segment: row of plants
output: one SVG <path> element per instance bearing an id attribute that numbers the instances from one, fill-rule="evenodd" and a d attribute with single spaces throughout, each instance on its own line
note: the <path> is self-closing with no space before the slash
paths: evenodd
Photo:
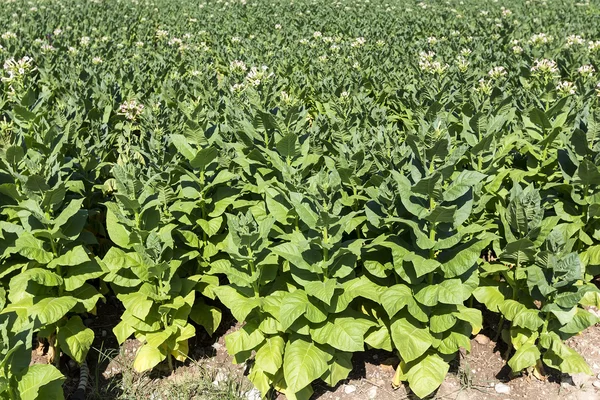
<path id="1" fill-rule="evenodd" d="M 516 1 L 510 14 L 492 4 L 419 5 L 419 13 L 387 11 L 388 5 L 348 2 L 349 12 L 340 21 L 335 4 L 310 13 L 313 5 L 217 3 L 198 9 L 186 4 L 105 2 L 101 5 L 73 0 L 69 2 L 9 3 L 0 12 L 9 22 L 15 13 L 23 25 L 10 24 L 0 47 L 7 54 L 0 97 L 0 396 L 12 399 L 62 398 L 61 353 L 82 364 L 94 341 L 94 333 L 84 322 L 109 295 L 118 298 L 125 311 L 112 331 L 120 344 L 133 336 L 142 343 L 133 365 L 139 372 L 188 360 L 189 342 L 201 329 L 213 335 L 226 311 L 243 325 L 225 337 L 227 349 L 237 363 L 248 363 L 250 379 L 266 398 L 277 390 L 290 399 L 309 399 L 317 379 L 334 386 L 349 376 L 353 354 L 371 348 L 396 352 L 401 360 L 392 385 L 406 382 L 417 396 L 426 397 L 440 386 L 460 348 L 470 350 L 470 338 L 488 324 L 483 315 L 499 314 L 498 333 L 510 347 L 508 363 L 513 372 L 552 369 L 565 373 L 592 373 L 584 359 L 564 342 L 600 320 L 584 307 L 600 305 L 600 292 L 591 280 L 600 273 L 600 119 L 594 73 L 577 72 L 596 61 L 597 53 L 584 45 L 565 47 L 558 39 L 524 42 L 542 25 L 554 29 L 568 10 L 566 26 L 589 37 L 596 8 L 554 3 L 536 20 Z M 47 341 L 49 364 L 29 366 L 34 337 Z M 459 56 L 469 57 L 466 70 L 449 68 L 436 59 Z M 308 19 L 340 22 L 339 32 L 301 24 Z M 435 47 L 447 30 L 463 30 L 452 45 Z M 493 51 L 494 37 L 485 37 L 489 30 L 503 38 L 502 50 Z M 212 32 L 196 32 L 196 21 L 202 17 Z M 399 20 L 422 30 L 398 31 Z M 525 54 L 517 57 L 512 40 L 520 40 Z M 393 30 L 399 44 L 382 39 Z M 281 22 L 274 28 L 272 6 Z M 450 11 L 464 18 L 445 19 Z"/>

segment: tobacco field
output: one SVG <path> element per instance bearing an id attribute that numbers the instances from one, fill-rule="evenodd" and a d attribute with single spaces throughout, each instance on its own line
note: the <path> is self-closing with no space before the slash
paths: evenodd
<path id="1" fill-rule="evenodd" d="M 497 336 L 509 346 L 508 364 L 513 373 L 590 373 L 590 365 L 564 341 L 600 321 L 586 306 L 600 306 L 600 291 L 594 281 L 600 267 L 600 3 L 563 0 L 456 1 L 362 0 L 318 1 L 0 0 L 0 289 L 0 399 L 63 399 L 64 362 L 84 363 L 95 335 L 84 323 L 108 297 L 116 297 L 125 310 L 111 331 L 120 343 L 132 337 L 142 342 L 133 366 L 141 373 L 165 365 L 171 369 L 187 360 L 190 339 L 203 330 L 213 335 L 226 313 L 244 325 L 224 339 L 236 363 L 248 363 L 250 380 L 266 399 L 280 391 L 288 399 L 309 400 L 316 380 L 334 386 L 348 377 L 354 353 L 373 348 L 395 352 L 401 361 L 391 386 L 407 385 L 419 399 L 435 393 L 461 348 L 469 351 L 471 338 L 495 315 Z M 49 364 L 29 364 L 39 338 L 49 347 Z"/>

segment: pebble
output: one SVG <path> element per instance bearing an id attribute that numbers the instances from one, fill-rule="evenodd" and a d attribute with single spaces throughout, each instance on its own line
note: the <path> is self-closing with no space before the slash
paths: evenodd
<path id="1" fill-rule="evenodd" d="M 218 350 L 222 348 L 223 346 L 217 342 L 216 342 L 211 346 L 216 350 Z"/>
<path id="2" fill-rule="evenodd" d="M 475 341 L 478 343 L 482 345 L 486 345 L 486 344 L 490 343 L 490 339 L 486 336 L 482 334 L 478 334 L 477 336 L 476 334 Z"/>
<path id="3" fill-rule="evenodd" d="M 376 398 L 377 396 L 377 387 L 371 387 L 368 391 L 367 393 L 368 399 L 372 400 Z"/>
<path id="4" fill-rule="evenodd" d="M 346 385 L 344 389 L 344 391 L 346 394 L 350 394 L 355 392 L 357 390 L 355 385 Z"/>
<path id="5" fill-rule="evenodd" d="M 600 379 L 600 374 L 599 375 L 598 373 L 597 378 Z"/>
<path id="6" fill-rule="evenodd" d="M 247 400 L 261 400 L 262 398 L 261 392 L 258 389 L 254 388 L 253 389 L 245 393 L 245 396 Z"/>
<path id="7" fill-rule="evenodd" d="M 592 385 L 596 388 L 600 388 L 600 380 L 597 380 L 593 382 Z"/>
<path id="8" fill-rule="evenodd" d="M 221 371 L 218 371 L 213 382 L 213 385 L 218 386 L 219 386 L 220 383 L 225 381 L 227 379 L 227 375 Z"/>
<path id="9" fill-rule="evenodd" d="M 507 385 L 503 383 L 497 383 L 494 388 L 495 388 L 495 391 L 500 394 L 510 394 L 510 387 Z"/>

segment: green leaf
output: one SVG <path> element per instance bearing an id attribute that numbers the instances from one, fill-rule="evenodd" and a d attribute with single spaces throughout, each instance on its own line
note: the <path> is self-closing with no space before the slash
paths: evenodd
<path id="1" fill-rule="evenodd" d="M 264 342 L 265 338 L 263 334 L 257 328 L 254 324 L 247 324 L 240 329 L 226 336 L 225 339 L 226 348 L 230 354 L 236 357 L 235 361 L 238 363 L 242 362 L 250 356 L 250 352 L 255 349 Z"/>
<path id="2" fill-rule="evenodd" d="M 303 290 L 297 290 L 293 292 L 286 294 L 282 301 L 279 316 L 279 321 L 284 331 L 288 329 L 300 316 L 304 315 L 307 309 L 309 301 L 306 294 Z"/>
<path id="3" fill-rule="evenodd" d="M 153 301 L 144 294 L 140 292 L 133 292 L 135 293 L 116 295 L 123 304 L 126 310 L 127 310 L 134 316 L 139 319 L 143 321 L 149 313 L 153 305 Z"/>
<path id="4" fill-rule="evenodd" d="M 36 238 L 28 232 L 25 232 L 19 236 L 15 242 L 15 250 L 21 255 L 31 260 L 34 260 L 41 264 L 48 264 L 54 258 L 52 252 L 44 250 L 44 242 L 41 240 Z"/>
<path id="5" fill-rule="evenodd" d="M 213 289 L 213 290 L 220 300 L 232 313 L 235 319 L 241 322 L 246 320 L 246 318 L 250 312 L 260 305 L 260 298 L 250 298 L 243 295 L 234 288 L 230 286 L 221 286 Z"/>
<path id="6" fill-rule="evenodd" d="M 327 344 L 341 351 L 353 352 L 364 351 L 364 335 L 373 324 L 363 319 L 358 319 L 350 317 L 338 317 L 330 321 L 326 321 L 322 326 L 311 330 L 311 337 L 316 343 Z"/>
<path id="7" fill-rule="evenodd" d="M 391 323 L 391 333 L 394 344 L 404 361 L 407 362 L 413 361 L 422 355 L 430 348 L 433 343 L 433 338 L 427 328 L 421 328 L 412 324 L 407 318 L 400 318 Z"/>
<path id="8" fill-rule="evenodd" d="M 94 339 L 94 332 L 90 329 L 85 327 L 80 317 L 76 316 L 72 316 L 64 326 L 59 327 L 57 336 L 59 341 L 61 350 L 65 351 L 69 357 L 70 357 L 78 363 L 83 363 L 92 344 Z"/>
<path id="9" fill-rule="evenodd" d="M 274 376 L 281 367 L 283 363 L 283 357 L 285 342 L 281 336 L 272 336 L 274 337 L 267 338 L 265 342 L 256 353 L 255 360 L 257 365 L 264 371 Z"/>
<path id="10" fill-rule="evenodd" d="M 17 389 L 21 400 L 33 400 L 42 399 L 55 400 L 64 399 L 62 387 L 62 383 L 65 379 L 61 372 L 53 366 L 48 364 L 35 364 L 30 366 L 24 376 L 17 382 Z"/>
<path id="11" fill-rule="evenodd" d="M 534 343 L 525 343 L 524 345 L 520 346 L 516 352 L 511 358 L 508 362 L 508 364 L 512 370 L 515 373 L 526 369 L 530 367 L 535 365 L 542 355 L 537 347 Z"/>
<path id="12" fill-rule="evenodd" d="M 195 158 L 195 153 L 193 148 L 189 145 L 187 140 L 185 136 L 177 134 L 171 134 L 171 140 L 177 149 L 184 157 L 190 161 Z"/>
<path id="13" fill-rule="evenodd" d="M 209 335 L 212 336 L 220 325 L 222 318 L 222 313 L 220 309 L 216 307 L 208 305 L 202 301 L 196 301 L 190 312 L 190 318 L 199 325 L 203 326 Z"/>
<path id="14" fill-rule="evenodd" d="M 106 221 L 107 230 L 110 238 L 116 245 L 123 248 L 128 249 L 130 248 L 130 240 L 129 233 L 126 227 L 119 222 L 119 220 L 111 209 L 111 207 L 107 208 Z"/>
<path id="15" fill-rule="evenodd" d="M 140 373 L 152 369 L 161 362 L 166 359 L 166 354 L 162 348 L 161 349 L 145 344 L 140 347 L 136 355 L 133 365 L 135 371 L 140 372 Z"/>
<path id="16" fill-rule="evenodd" d="M 296 153 L 296 145 L 297 137 L 294 133 L 289 133 L 282 138 L 276 145 L 278 152 L 284 157 L 293 157 Z"/>
<path id="17" fill-rule="evenodd" d="M 199 151 L 196 155 L 190 162 L 190 164 L 193 168 L 202 170 L 212 162 L 218 155 L 218 150 L 213 147 L 209 147 L 203 149 Z"/>
<path id="18" fill-rule="evenodd" d="M 405 378 L 408 382 L 412 391 L 420 398 L 424 398 L 434 392 L 442 383 L 449 369 L 449 365 L 437 354 L 429 354 L 410 364 L 410 368 L 406 363 L 401 363 L 400 367 Z"/>
<path id="19" fill-rule="evenodd" d="M 287 389 L 295 393 L 301 390 L 323 375 L 328 369 L 328 363 L 332 360 L 332 355 L 322 350 L 313 343 L 308 341 L 299 335 L 294 335 L 286 346 L 285 350 L 283 366 L 284 374 L 287 385 Z"/>
<path id="20" fill-rule="evenodd" d="M 45 298 L 41 300 L 30 309 L 30 314 L 39 319 L 40 323 L 44 326 L 57 322 L 67 314 L 77 303 L 77 299 L 70 296 L 63 296 L 58 298 L 52 297 Z"/>
<path id="21" fill-rule="evenodd" d="M 347 378 L 349 374 L 353 369 L 352 360 L 352 353 L 336 351 L 331 362 L 328 370 L 324 376 L 321 379 L 325 382 L 331 387 L 335 386 L 341 381 Z"/>

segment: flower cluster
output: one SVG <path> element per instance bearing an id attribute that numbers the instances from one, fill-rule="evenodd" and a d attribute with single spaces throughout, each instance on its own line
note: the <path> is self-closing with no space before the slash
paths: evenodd
<path id="1" fill-rule="evenodd" d="M 531 70 L 534 74 L 545 75 L 553 75 L 558 72 L 558 68 L 556 62 L 552 60 L 546 59 L 535 59 L 533 67 L 532 65 Z"/>
<path id="2" fill-rule="evenodd" d="M 571 82 L 566 81 L 562 81 L 557 84 L 556 89 L 561 96 L 575 95 L 576 91 L 574 84 Z"/>
<path id="3" fill-rule="evenodd" d="M 250 70 L 245 79 L 253 86 L 260 86 L 261 82 L 270 77 L 273 76 L 273 73 L 267 74 L 268 66 L 264 65 L 260 68 L 253 66 Z"/>
<path id="4" fill-rule="evenodd" d="M 593 52 L 600 50 L 600 40 L 596 40 L 598 41 L 589 41 L 588 44 L 588 49 Z"/>
<path id="5" fill-rule="evenodd" d="M 547 35 L 544 33 L 537 33 L 539 34 L 535 34 L 530 38 L 529 43 L 535 46 L 538 46 L 549 43 L 553 40 L 552 36 Z"/>
<path id="6" fill-rule="evenodd" d="M 30 72 L 34 69 L 33 64 L 32 58 L 26 56 L 18 60 L 11 58 L 5 61 L 3 65 L 3 69 L 8 75 L 1 80 L 10 84 L 16 81 L 20 81 Z"/>
<path id="7" fill-rule="evenodd" d="M 156 38 L 159 39 L 164 39 L 168 37 L 169 36 L 169 32 L 165 30 L 159 29 L 158 29 L 155 34 Z"/>
<path id="8" fill-rule="evenodd" d="M 143 104 L 139 103 L 135 100 L 129 100 L 120 105 L 119 110 L 119 114 L 124 115 L 126 119 L 132 121 L 136 120 L 139 115 L 143 112 L 144 106 Z"/>
<path id="9" fill-rule="evenodd" d="M 366 42 L 366 39 L 363 37 L 359 37 L 355 39 L 351 44 L 352 47 L 359 47 L 363 46 Z"/>
<path id="10" fill-rule="evenodd" d="M 488 73 L 488 77 L 489 75 L 490 79 L 495 80 L 507 75 L 507 73 L 506 69 L 502 66 L 495 66 L 497 67 L 493 67 Z"/>
<path id="11" fill-rule="evenodd" d="M 584 44 L 585 41 L 584 40 L 580 35 L 571 35 L 567 37 L 566 43 L 566 47 L 571 47 L 575 45 L 580 45 Z"/>
<path id="12" fill-rule="evenodd" d="M 3 40 L 7 40 L 16 39 L 16 37 L 17 37 L 15 33 L 9 31 L 2 34 L 1 37 Z"/>
<path id="13" fill-rule="evenodd" d="M 246 65 L 243 61 L 239 60 L 235 60 L 231 62 L 230 63 L 230 70 L 233 72 L 243 72 L 247 71 L 247 69 Z"/>
<path id="14" fill-rule="evenodd" d="M 584 77 L 588 78 L 589 77 L 593 76 L 595 72 L 595 68 L 591 65 L 587 64 L 589 65 L 584 65 L 578 68 L 577 72 Z"/>

